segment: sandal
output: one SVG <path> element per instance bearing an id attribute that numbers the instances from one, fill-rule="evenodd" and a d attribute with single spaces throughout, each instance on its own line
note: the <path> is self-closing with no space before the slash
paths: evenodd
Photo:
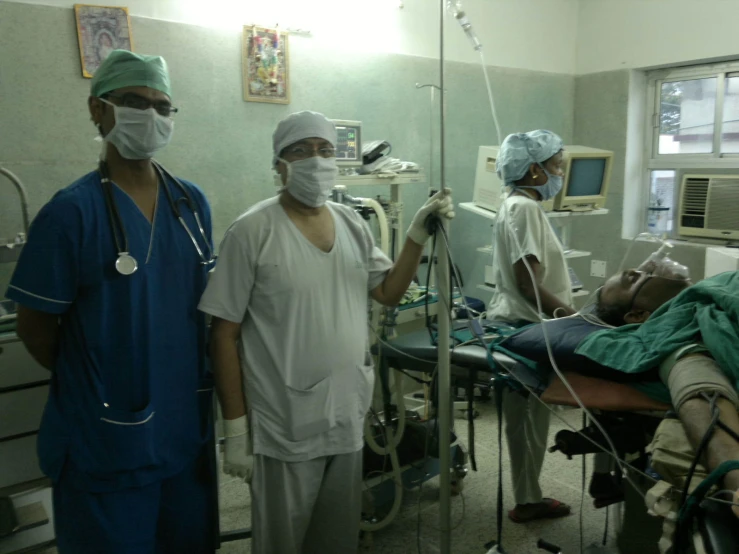
<path id="1" fill-rule="evenodd" d="M 571 513 L 571 509 L 568 505 L 556 500 L 549 498 L 544 498 L 541 503 L 526 505 L 525 510 L 530 513 L 525 515 L 521 514 L 521 510 L 518 506 L 508 513 L 509 518 L 515 523 L 525 523 L 540 519 L 553 519 L 567 516 Z"/>

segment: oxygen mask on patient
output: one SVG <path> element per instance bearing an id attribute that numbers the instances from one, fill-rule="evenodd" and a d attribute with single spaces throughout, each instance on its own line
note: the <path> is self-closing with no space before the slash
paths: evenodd
<path id="1" fill-rule="evenodd" d="M 632 240 L 624 256 L 621 261 L 617 274 L 621 274 L 625 270 L 636 267 L 638 271 L 646 273 L 655 277 L 661 277 L 667 279 L 686 281 L 690 281 L 690 273 L 688 267 L 672 259 L 669 255 L 673 245 L 663 238 L 651 233 L 641 233 Z M 634 262 L 630 255 L 633 247 L 637 241 L 642 242 L 652 242 L 657 244 L 658 248 L 637 266 Z"/>
<path id="2" fill-rule="evenodd" d="M 674 260 L 669 257 L 669 250 L 674 247 L 665 241 L 660 248 L 649 256 L 636 270 L 658 277 L 677 280 L 690 280 L 690 273 L 688 267 Z"/>

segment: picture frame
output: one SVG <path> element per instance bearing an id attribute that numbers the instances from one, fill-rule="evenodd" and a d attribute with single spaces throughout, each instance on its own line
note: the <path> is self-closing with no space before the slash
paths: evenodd
<path id="1" fill-rule="evenodd" d="M 251 102 L 262 102 L 280 104 L 290 104 L 289 58 L 289 50 L 288 33 L 275 29 L 270 29 L 253 25 L 248 25 L 243 27 L 242 51 L 244 100 Z"/>
<path id="2" fill-rule="evenodd" d="M 133 44 L 131 34 L 131 26 L 129 12 L 127 7 L 102 6 L 83 4 L 75 4 L 74 8 L 83 78 L 92 78 L 96 70 L 111 51 L 115 49 L 123 49 L 133 51 Z"/>

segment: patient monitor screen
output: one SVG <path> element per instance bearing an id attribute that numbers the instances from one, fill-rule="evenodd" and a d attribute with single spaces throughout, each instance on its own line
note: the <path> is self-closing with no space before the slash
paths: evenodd
<path id="1" fill-rule="evenodd" d="M 573 159 L 571 163 L 570 173 L 566 195 L 567 197 L 594 196 L 600 195 L 605 176 L 606 168 L 606 158 L 589 158 L 587 159 Z"/>
<path id="2" fill-rule="evenodd" d="M 337 162 L 355 162 L 360 166 L 362 161 L 361 144 L 361 126 L 343 125 L 337 124 L 336 126 L 338 137 L 336 148 L 336 154 Z"/>

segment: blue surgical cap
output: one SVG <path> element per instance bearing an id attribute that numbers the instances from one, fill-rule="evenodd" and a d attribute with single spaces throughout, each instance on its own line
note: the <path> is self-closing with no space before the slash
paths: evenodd
<path id="1" fill-rule="evenodd" d="M 326 140 L 335 147 L 338 139 L 335 124 L 321 113 L 310 111 L 301 111 L 290 115 L 279 123 L 273 134 L 273 165 L 277 163 L 277 158 L 285 148 L 295 143 L 308 138 L 320 138 Z"/>
<path id="2" fill-rule="evenodd" d="M 547 130 L 537 130 L 527 133 L 518 133 L 509 135 L 501 145 L 496 164 L 496 170 L 499 177 L 508 185 L 522 179 L 532 164 L 545 162 L 551 158 L 563 149 L 563 141 L 559 136 Z"/>
<path id="3" fill-rule="evenodd" d="M 168 70 L 166 62 L 163 57 L 136 54 L 126 50 L 119 49 L 111 52 L 102 63 L 96 71 L 91 82 L 91 96 L 99 97 L 109 92 L 120 88 L 140 86 L 147 87 L 160 91 L 171 97 L 171 88 Z"/>

